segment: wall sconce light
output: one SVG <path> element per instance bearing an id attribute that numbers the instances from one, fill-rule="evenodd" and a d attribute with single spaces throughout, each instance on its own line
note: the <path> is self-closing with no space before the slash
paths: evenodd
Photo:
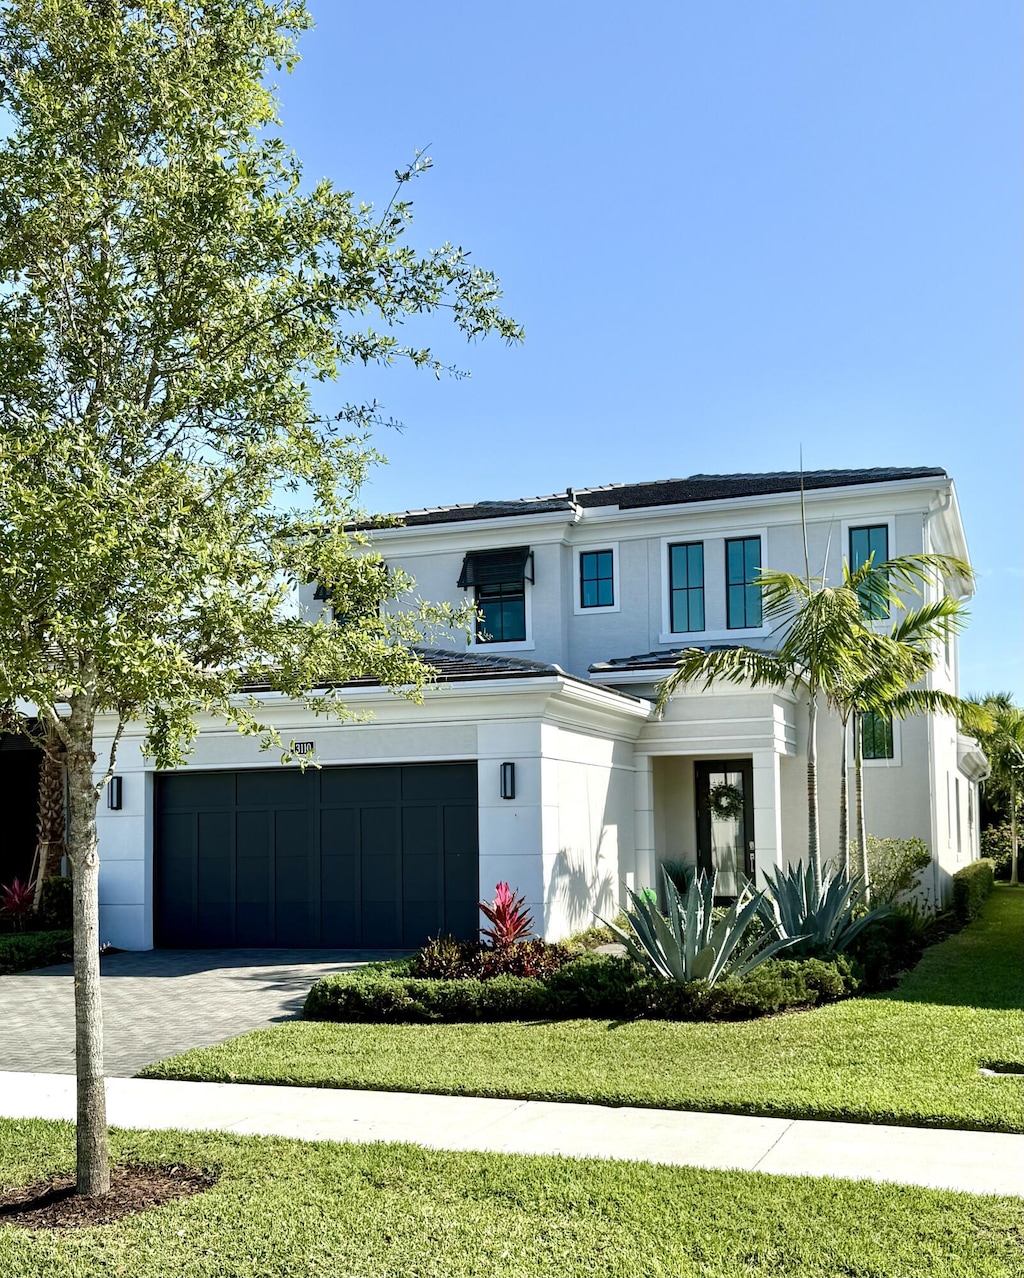
<path id="1" fill-rule="evenodd" d="M 114 775 L 110 780 L 107 789 L 107 807 L 111 810 L 121 810 L 122 806 L 122 777 Z"/>
<path id="2" fill-rule="evenodd" d="M 502 798 L 510 800 L 515 798 L 515 762 L 503 762 L 500 768 L 500 793 Z"/>

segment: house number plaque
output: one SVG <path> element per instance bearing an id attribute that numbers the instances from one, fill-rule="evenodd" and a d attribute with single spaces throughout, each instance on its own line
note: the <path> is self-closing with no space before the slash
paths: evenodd
<path id="1" fill-rule="evenodd" d="M 314 742 L 310 741 L 304 742 L 294 742 L 292 749 L 292 753 L 297 756 L 306 756 L 314 753 Z"/>

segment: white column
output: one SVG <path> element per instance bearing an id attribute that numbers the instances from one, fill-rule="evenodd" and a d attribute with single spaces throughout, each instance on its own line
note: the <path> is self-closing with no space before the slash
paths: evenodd
<path id="1" fill-rule="evenodd" d="M 656 863 L 655 846 L 653 765 L 651 756 L 636 753 L 635 758 L 635 812 L 634 843 L 635 847 L 633 875 L 627 870 L 625 875 L 626 885 L 634 890 L 655 886 Z"/>
<path id="2" fill-rule="evenodd" d="M 755 871 L 756 886 L 762 889 L 765 885 L 764 870 L 778 868 L 784 864 L 782 840 L 781 757 L 774 749 L 761 749 L 752 751 L 753 776 Z"/>

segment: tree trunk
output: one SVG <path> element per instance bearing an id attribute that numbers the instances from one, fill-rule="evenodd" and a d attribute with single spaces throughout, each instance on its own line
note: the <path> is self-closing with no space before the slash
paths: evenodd
<path id="1" fill-rule="evenodd" d="M 816 898 L 820 898 L 822 878 L 822 869 L 820 852 L 817 774 L 817 699 L 815 690 L 809 689 L 807 761 L 808 833 L 808 848 L 812 874 L 812 880 Z"/>
<path id="2" fill-rule="evenodd" d="M 847 761 L 848 717 L 841 720 L 841 761 L 839 795 L 839 862 L 844 874 L 849 878 L 851 872 L 849 842 L 850 838 L 848 791 L 848 765 Z"/>
<path id="3" fill-rule="evenodd" d="M 870 905 L 870 886 L 865 815 L 863 793 L 863 754 L 862 721 L 860 714 L 855 714 L 853 724 L 854 742 L 855 792 L 855 821 L 860 865 L 859 872 L 863 881 L 862 891 L 865 905 Z"/>
<path id="4" fill-rule="evenodd" d="M 77 1095 L 77 1193 L 94 1196 L 108 1193 L 110 1185 L 103 1060 L 102 1017 L 100 988 L 98 887 L 99 867 L 96 822 L 97 795 L 93 780 L 95 757 L 92 747 L 93 717 L 91 707 L 83 696 L 72 699 L 71 742 L 68 751 L 69 848 L 73 883 L 74 971 Z"/>
<path id="5" fill-rule="evenodd" d="M 1017 805 L 1017 792 L 1016 785 L 1011 783 L 1010 803 L 1011 811 L 1011 863 L 1010 882 L 1012 886 L 1019 883 L 1018 858 L 1019 853 L 1018 846 Z"/>
<path id="6" fill-rule="evenodd" d="M 60 858 L 64 854 L 65 812 L 65 784 L 63 763 L 48 751 L 43 754 L 40 765 L 38 788 L 38 798 L 36 868 L 33 909 L 38 911 L 44 879 L 60 872 Z"/>

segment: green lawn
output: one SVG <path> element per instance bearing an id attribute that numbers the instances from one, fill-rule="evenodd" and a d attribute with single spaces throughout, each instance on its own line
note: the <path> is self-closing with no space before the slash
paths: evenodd
<path id="1" fill-rule="evenodd" d="M 1021 1009 L 1024 974 L 1021 951 L 1024 889 L 997 888 L 979 921 L 929 951 L 900 987 L 884 996 L 849 1001 L 810 1011 L 734 1024 L 581 1021 L 532 1024 L 371 1026 L 292 1022 L 160 1062 L 144 1072 L 153 1077 L 277 1083 L 530 1098 L 1017 1131 L 1024 1131 L 1024 1079 L 980 1077 L 979 1061 L 1023 1062 Z"/>
<path id="2" fill-rule="evenodd" d="M 436 1152 L 396 1145 L 345 1146 L 200 1134 L 116 1132 L 113 1141 L 116 1157 L 123 1161 L 180 1162 L 216 1170 L 221 1178 L 211 1191 L 111 1225 L 62 1233 L 23 1230 L 0 1223 L 0 1274 L 14 1278 L 169 1278 L 467 1278 L 479 1275 L 514 1275 L 518 1278 L 752 1278 L 785 1274 L 790 1278 L 891 1278 L 1012 1278 L 1020 1273 L 1024 1204 L 1018 1200 L 857 1183 L 551 1158 Z M 73 1167 L 73 1133 L 69 1124 L 0 1121 L 0 1185 L 15 1185 Z"/>

